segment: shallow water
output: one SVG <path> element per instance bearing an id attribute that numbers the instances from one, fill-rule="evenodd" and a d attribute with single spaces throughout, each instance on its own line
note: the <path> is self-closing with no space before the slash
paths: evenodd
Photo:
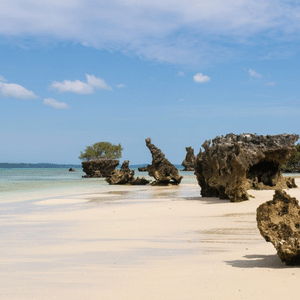
<path id="1" fill-rule="evenodd" d="M 19 168 L 21 169 L 0 169 L 0 201 L 21 200 L 30 199 L 35 200 L 39 200 L 53 196 L 64 195 L 64 191 L 69 193 L 71 188 L 74 195 L 90 192 L 101 193 L 105 192 L 112 188 L 105 180 L 105 178 L 81 178 L 85 174 L 81 168 L 75 169 L 75 172 L 69 172 L 68 169 L 55 169 L 51 168 L 29 169 Z M 163 197 L 168 190 L 167 186 L 166 188 L 150 189 L 146 188 L 143 194 L 145 198 L 154 197 Z M 181 171 L 180 173 L 183 177 L 182 184 L 197 184 L 196 178 L 193 172 L 185 172 Z M 115 191 L 111 192 L 111 196 L 120 196 L 123 198 L 135 198 L 135 193 L 131 193 L 125 196 L 124 186 L 114 186 Z M 140 172 L 135 169 L 135 176 L 144 177 L 149 180 L 153 180 L 154 178 L 148 176 L 147 172 Z M 176 192 L 176 187 L 172 189 L 172 193 Z M 135 188 L 140 190 L 143 187 L 141 186 Z"/>

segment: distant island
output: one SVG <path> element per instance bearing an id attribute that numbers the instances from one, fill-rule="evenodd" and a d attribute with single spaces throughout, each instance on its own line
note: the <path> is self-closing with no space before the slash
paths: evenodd
<path id="1" fill-rule="evenodd" d="M 20 168 L 72 168 L 80 168 L 81 166 L 82 165 L 70 164 L 61 164 L 43 163 L 0 163 L 0 169 L 3 168 L 7 169 Z"/>

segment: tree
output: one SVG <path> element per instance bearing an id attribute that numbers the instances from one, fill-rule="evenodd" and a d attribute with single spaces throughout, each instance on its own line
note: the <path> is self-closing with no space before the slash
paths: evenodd
<path id="1" fill-rule="evenodd" d="M 121 158 L 123 149 L 120 143 L 117 145 L 112 144 L 108 142 L 97 142 L 92 145 L 88 146 L 87 146 L 85 150 L 80 152 L 80 154 L 79 159 L 83 160 L 100 159 L 116 159 Z"/>

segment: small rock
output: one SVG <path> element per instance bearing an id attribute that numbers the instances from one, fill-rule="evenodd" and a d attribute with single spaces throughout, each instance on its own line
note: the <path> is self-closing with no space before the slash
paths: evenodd
<path id="1" fill-rule="evenodd" d="M 194 154 L 194 149 L 191 147 L 186 147 L 186 149 L 187 153 L 185 158 L 182 163 L 183 168 L 184 167 L 183 171 L 194 171 L 195 169 L 195 164 L 196 158 Z"/>

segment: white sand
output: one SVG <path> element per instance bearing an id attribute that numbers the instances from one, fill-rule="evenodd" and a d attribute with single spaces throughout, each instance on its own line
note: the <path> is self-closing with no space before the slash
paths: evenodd
<path id="1" fill-rule="evenodd" d="M 190 299 L 298 299 L 299 267 L 288 267 L 280 261 L 272 244 L 266 243 L 259 233 L 256 224 L 256 209 L 261 203 L 272 199 L 274 191 L 249 191 L 255 197 L 243 203 L 232 203 L 214 198 L 200 198 L 198 185 L 185 185 L 177 187 L 112 187 L 103 191 L 85 191 L 76 195 L 71 191 L 61 196 L 52 192 L 51 197 L 35 197 L 33 201 L 23 198 L 20 202 L 4 203 L 1 208 L 0 287 L 0 299 L 120 299 L 125 300 L 146 299 Z M 291 189 L 288 193 L 300 200 L 300 189 Z"/>

